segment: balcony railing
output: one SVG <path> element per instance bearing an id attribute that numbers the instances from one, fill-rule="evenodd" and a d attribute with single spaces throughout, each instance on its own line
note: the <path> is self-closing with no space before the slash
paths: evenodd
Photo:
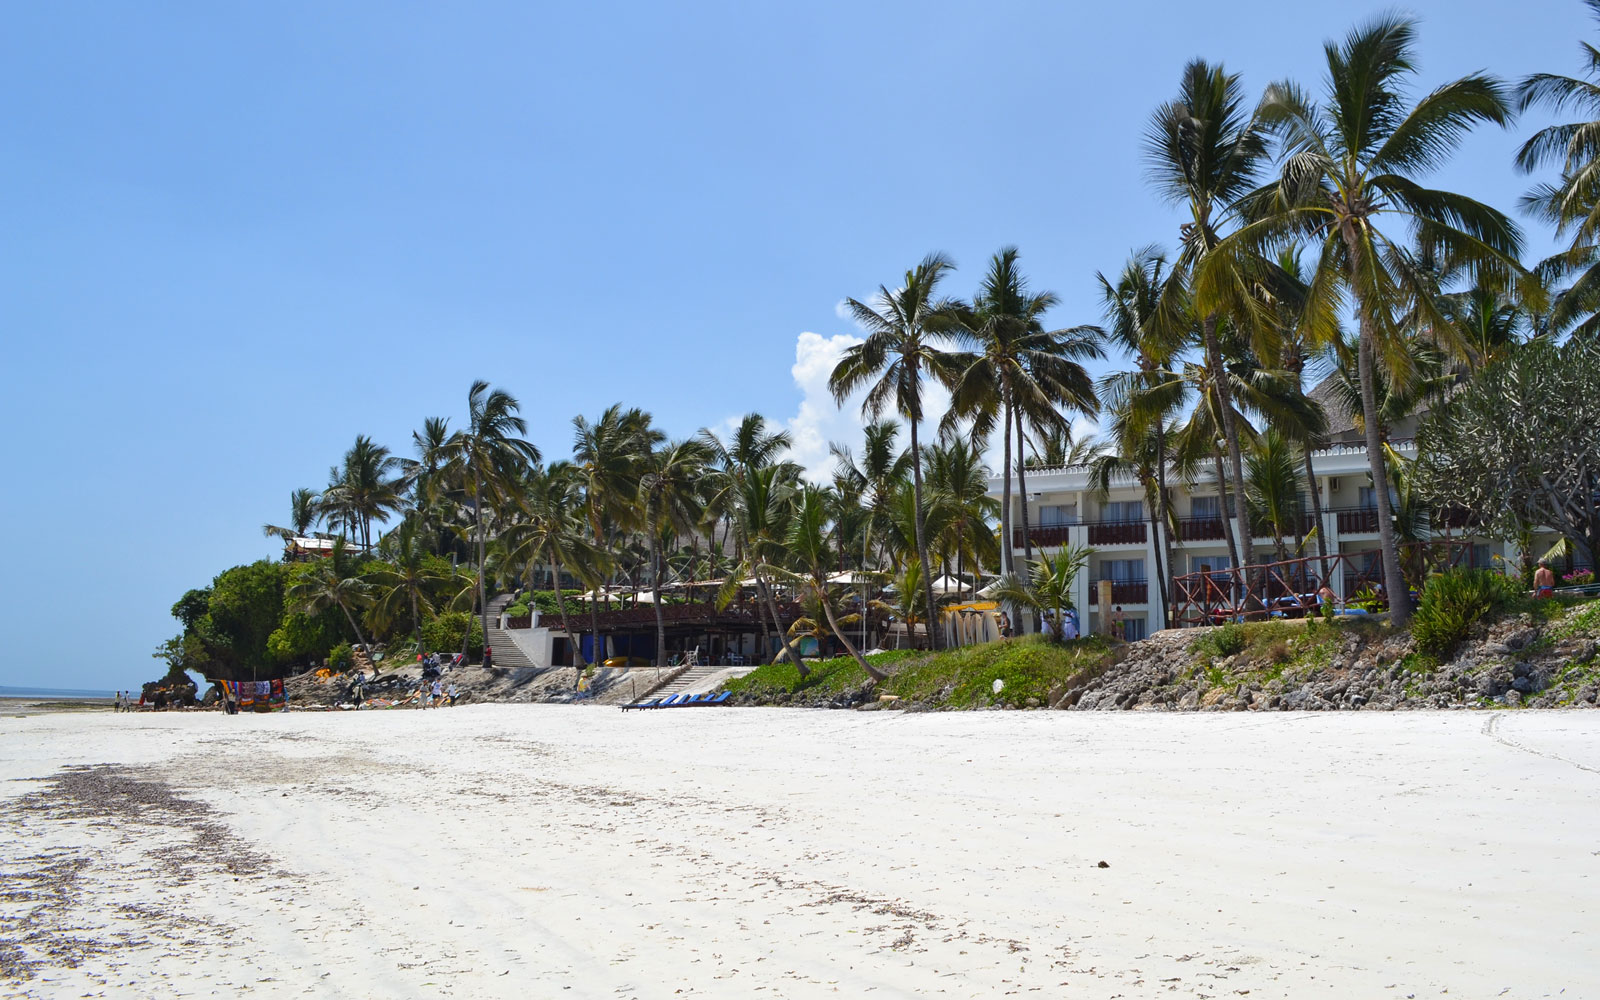
<path id="1" fill-rule="evenodd" d="M 1070 528 L 1074 526 L 1066 523 L 1055 525 L 1032 525 L 1029 533 L 1035 546 L 1046 547 L 1059 547 L 1068 544 Z M 1013 530 L 1013 549 L 1024 548 L 1024 532 L 1019 526 Z"/>
<path id="2" fill-rule="evenodd" d="M 1093 546 L 1123 544 L 1143 544 L 1146 540 L 1147 524 L 1142 521 L 1110 521 L 1088 523 L 1088 543 Z"/>
<path id="3" fill-rule="evenodd" d="M 1341 534 L 1356 533 L 1373 533 L 1378 531 L 1378 510 L 1374 507 L 1355 507 L 1335 510 L 1338 530 Z"/>
<path id="4" fill-rule="evenodd" d="M 1185 541 L 1219 540 L 1225 538 L 1224 521 L 1219 517 L 1198 516 L 1178 519 L 1179 539 Z"/>
<path id="5" fill-rule="evenodd" d="M 1137 581 L 1112 581 L 1112 604 L 1143 604 L 1148 602 L 1148 582 L 1143 580 Z M 1099 597 L 1099 585 L 1095 584 L 1090 586 L 1089 601 L 1090 605 L 1097 605 Z"/>

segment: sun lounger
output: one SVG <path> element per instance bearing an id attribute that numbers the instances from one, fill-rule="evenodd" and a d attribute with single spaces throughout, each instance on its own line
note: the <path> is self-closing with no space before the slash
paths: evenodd
<path id="1" fill-rule="evenodd" d="M 707 695 L 704 700 L 697 704 L 710 706 L 713 705 L 721 705 L 727 702 L 731 696 L 731 692 L 724 691 L 714 696 Z"/>
<path id="2" fill-rule="evenodd" d="M 685 696 L 681 695 L 672 695 L 662 700 L 652 707 L 657 708 L 661 708 L 672 707 L 679 703 Z"/>
<path id="3" fill-rule="evenodd" d="M 652 699 L 648 701 L 637 702 L 630 704 L 623 705 L 622 708 L 625 711 L 633 709 L 642 709 L 655 707 L 660 699 Z"/>

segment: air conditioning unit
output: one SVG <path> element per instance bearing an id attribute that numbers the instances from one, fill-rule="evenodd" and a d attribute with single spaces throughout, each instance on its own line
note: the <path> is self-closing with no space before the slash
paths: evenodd
<path id="1" fill-rule="evenodd" d="M 1338 492 L 1340 488 L 1340 481 L 1338 477 L 1331 477 L 1329 480 L 1329 488 L 1330 492 Z"/>

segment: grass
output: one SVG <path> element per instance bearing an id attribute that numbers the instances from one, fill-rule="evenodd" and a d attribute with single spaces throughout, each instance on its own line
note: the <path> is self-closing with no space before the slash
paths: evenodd
<path id="1" fill-rule="evenodd" d="M 871 662 L 891 675 L 878 692 L 941 708 L 1029 707 L 1030 703 L 1045 705 L 1068 687 L 1096 675 L 1112 661 L 1111 646 L 1099 637 L 1052 645 L 1036 635 L 935 653 L 923 651 L 895 651 L 869 656 Z M 845 657 L 810 664 L 811 674 L 802 684 L 793 665 L 770 663 L 724 686 L 737 695 L 748 695 L 763 703 L 826 702 L 865 687 L 868 678 L 853 658 Z M 998 679 L 1002 690 L 993 690 Z"/>
<path id="2" fill-rule="evenodd" d="M 1368 641 L 1388 627 L 1382 623 L 1343 618 L 1332 623 L 1313 618 L 1302 621 L 1277 620 L 1226 625 L 1211 629 L 1196 639 L 1189 648 L 1197 660 L 1187 676 L 1191 679 L 1203 677 L 1209 687 L 1230 686 L 1242 683 L 1257 686 L 1289 676 L 1308 674 L 1326 667 L 1352 629 L 1360 633 Z M 1234 658 L 1225 666 L 1217 661 Z"/>

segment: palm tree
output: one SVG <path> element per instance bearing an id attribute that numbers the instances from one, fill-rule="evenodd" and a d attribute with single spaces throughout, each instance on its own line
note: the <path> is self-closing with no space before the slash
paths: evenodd
<path id="1" fill-rule="evenodd" d="M 1300 528 L 1303 517 L 1303 507 L 1298 469 L 1299 457 L 1295 444 L 1276 428 L 1268 427 L 1257 439 L 1247 459 L 1246 496 L 1256 523 L 1265 525 L 1274 540 L 1278 561 L 1288 559 L 1284 542 L 1285 536 L 1294 534 L 1297 550 L 1303 550 Z"/>
<path id="2" fill-rule="evenodd" d="M 689 439 L 668 444 L 648 457 L 646 469 L 639 481 L 639 502 L 649 543 L 655 616 L 657 628 L 656 667 L 664 666 L 666 645 L 664 617 L 661 601 L 661 584 L 665 569 L 661 553 L 661 540 L 668 531 L 687 535 L 700 527 L 705 509 L 704 471 L 714 455 L 702 440 Z"/>
<path id="3" fill-rule="evenodd" d="M 978 447 L 957 437 L 928 449 L 926 477 L 930 492 L 930 519 L 938 522 L 942 528 L 935 536 L 944 563 L 954 555 L 958 577 L 964 575 L 969 565 L 978 572 L 1004 558 L 989 521 L 1001 513 L 1000 505 L 988 493 L 988 473 Z"/>
<path id="4" fill-rule="evenodd" d="M 1052 557 L 1046 557 L 1035 562 L 1027 581 L 1015 574 L 1005 576 L 994 586 L 993 595 L 997 601 L 1019 605 L 1040 614 L 1057 614 L 1066 610 L 1076 610 L 1071 596 L 1076 577 L 1087 565 L 1092 549 L 1068 545 Z"/>
<path id="5" fill-rule="evenodd" d="M 290 524 L 286 527 L 269 524 L 263 525 L 263 534 L 267 537 L 277 537 L 287 541 L 293 538 L 306 536 L 321 517 L 318 507 L 318 497 L 312 489 L 300 488 L 293 491 L 291 495 L 291 513 Z"/>
<path id="6" fill-rule="evenodd" d="M 829 629 L 873 681 L 882 682 L 888 676 L 871 664 L 848 637 L 834 608 L 828 580 L 835 557 L 829 544 L 828 500 L 825 491 L 812 486 L 805 486 L 797 496 L 784 541 L 784 546 L 795 567 L 794 572 L 777 565 L 768 567 L 777 575 L 809 593 L 811 601 L 819 605 Z"/>
<path id="7" fill-rule="evenodd" d="M 358 644 L 366 648 L 367 642 L 354 615 L 354 610 L 366 606 L 371 600 L 371 587 L 352 572 L 346 539 L 336 539 L 331 554 L 300 570 L 285 592 L 285 604 L 291 608 L 312 616 L 330 607 L 337 607 L 345 616 L 352 629 Z"/>
<path id="8" fill-rule="evenodd" d="M 751 470 L 778 464 L 785 465 L 787 472 L 799 475 L 799 467 L 780 458 L 792 445 L 792 436 L 786 431 L 769 431 L 766 419 L 758 413 L 744 415 L 726 443 L 709 429 L 701 428 L 699 439 L 711 452 L 711 465 L 721 474 L 707 499 L 707 516 L 722 519 L 728 523 L 725 539 L 733 532 L 729 511 L 733 487 Z M 733 558 L 738 559 L 743 555 L 736 549 Z"/>
<path id="9" fill-rule="evenodd" d="M 521 518 L 507 528 L 505 535 L 511 558 L 524 562 L 528 588 L 533 590 L 533 575 L 536 565 L 551 565 L 557 609 L 566 627 L 570 630 L 561 580 L 564 566 L 600 567 L 605 564 L 604 554 L 586 540 L 580 515 L 582 497 L 574 467 L 568 462 L 555 462 L 546 467 L 536 466 L 530 469 L 519 495 Z M 581 636 L 574 636 L 573 648 L 579 667 L 586 668 L 589 664 L 581 649 Z"/>
<path id="10" fill-rule="evenodd" d="M 1167 578 L 1172 556 L 1166 544 L 1167 513 L 1161 486 L 1161 465 L 1165 459 L 1166 424 L 1164 418 L 1151 421 L 1140 409 L 1136 400 L 1123 397 L 1114 408 L 1110 433 L 1113 449 L 1095 458 L 1090 465 L 1090 479 L 1102 501 L 1109 493 L 1115 476 L 1129 476 L 1135 479 L 1144 491 L 1146 513 L 1152 535 L 1154 557 L 1157 564 L 1153 567 L 1162 606 L 1170 609 Z"/>
<path id="11" fill-rule="evenodd" d="M 419 522 L 415 517 L 407 517 L 385 541 L 388 559 L 385 567 L 370 574 L 369 581 L 381 590 L 372 609 L 375 625 L 380 631 L 388 629 L 408 610 L 419 652 L 422 647 L 420 628 L 425 616 L 433 614 L 435 608 L 429 596 L 431 592 L 450 583 L 450 576 L 439 572 L 434 566 L 442 564 L 435 560 L 432 566 L 421 536 Z"/>
<path id="12" fill-rule="evenodd" d="M 1589 338 L 1600 337 L 1600 120 L 1556 124 L 1537 131 L 1518 151 L 1517 166 L 1527 173 L 1553 161 L 1560 167 L 1558 182 L 1538 184 L 1522 201 L 1523 208 L 1532 215 L 1554 226 L 1558 238 L 1571 234 L 1567 247 L 1538 265 L 1539 276 L 1551 282 L 1575 274 L 1577 279 L 1554 299 L 1548 320 L 1551 331 L 1560 332 L 1570 328 Z M 1600 118 L 1600 50 L 1588 42 L 1580 42 L 1583 70 L 1581 78 L 1540 72 L 1524 78 L 1517 87 L 1517 106 L 1522 112 L 1539 105 L 1561 114 L 1569 109 Z M 1600 21 L 1600 0 L 1584 0 L 1592 15 Z"/>
<path id="13" fill-rule="evenodd" d="M 1077 438 L 1070 427 L 1064 428 L 1051 428 L 1036 436 L 1034 451 L 1027 458 L 1024 464 L 1027 468 L 1046 469 L 1081 466 L 1089 464 L 1100 452 L 1101 443 L 1092 436 Z"/>
<path id="14" fill-rule="evenodd" d="M 1018 265 L 1019 249 L 1008 246 L 995 255 L 971 307 L 962 309 L 958 337 L 974 352 L 961 358 L 966 364 L 952 389 L 952 404 L 947 424 L 958 418 L 973 420 L 975 436 L 986 437 L 998 414 L 1003 428 L 1003 467 L 1005 471 L 1001 503 L 1001 572 L 1011 572 L 1011 505 L 1012 431 L 1017 435 L 1016 476 L 1023 499 L 1021 510 L 1025 559 L 1032 559 L 1032 546 L 1025 483 L 1025 424 L 1047 433 L 1070 433 L 1070 425 L 1063 411 L 1092 416 L 1099 411 L 1093 383 L 1082 362 L 1103 357 L 1095 339 L 1101 331 L 1088 326 L 1046 331 L 1042 316 L 1060 301 L 1052 292 L 1031 292 Z"/>
<path id="15" fill-rule="evenodd" d="M 354 444 L 346 453 L 336 480 L 323 495 L 321 501 L 324 508 L 336 510 L 341 518 L 358 533 L 364 551 L 371 551 L 371 524 L 374 518 L 382 519 L 402 506 L 400 482 L 392 476 L 399 464 L 386 447 L 375 444 L 369 437 L 358 435 Z"/>
<path id="16" fill-rule="evenodd" d="M 780 563 L 784 556 L 783 541 L 786 535 L 794 497 L 800 487 L 792 465 L 778 464 L 744 470 L 733 486 L 729 499 L 736 541 L 743 556 L 730 572 L 718 596 L 718 604 L 725 607 L 741 588 L 741 579 L 747 572 L 753 577 L 759 603 L 767 610 L 789 660 L 796 665 L 800 680 L 804 681 L 810 672 L 790 642 L 768 582 L 768 566 Z"/>
<path id="17" fill-rule="evenodd" d="M 939 345 L 948 341 L 955 323 L 951 302 L 934 298 L 939 282 L 955 265 L 945 256 L 934 252 L 905 274 L 904 285 L 895 291 L 880 285 L 875 308 L 850 297 L 844 303 L 854 319 L 868 332 L 865 342 L 849 347 L 830 375 L 829 388 L 838 403 L 860 388 L 867 389 L 862 411 L 876 419 L 891 402 L 897 413 L 909 422 L 911 463 L 917 512 L 916 548 L 930 607 L 932 599 L 923 499 L 923 481 L 918 429 L 923 417 L 923 383 L 925 374 L 949 386 L 958 374 L 953 361 Z"/>
<path id="18" fill-rule="evenodd" d="M 491 388 L 488 382 L 479 379 L 470 386 L 468 397 L 468 427 L 453 434 L 441 450 L 441 457 L 456 468 L 469 487 L 473 518 L 477 589 L 476 598 L 485 638 L 489 630 L 484 566 L 485 560 L 485 509 L 492 501 L 508 507 L 512 504 L 514 487 L 526 467 L 540 461 L 539 449 L 519 436 L 526 433 L 526 423 L 518 414 L 520 403 L 505 390 Z"/>
<path id="19" fill-rule="evenodd" d="M 1234 493 L 1235 516 L 1241 526 L 1249 523 L 1244 496 L 1240 419 L 1235 410 L 1218 328 L 1233 303 L 1219 294 L 1214 302 L 1193 303 L 1188 286 L 1223 241 L 1222 227 L 1236 218 L 1235 204 L 1253 189 L 1267 151 L 1267 138 L 1256 119 L 1246 113 L 1241 78 L 1198 59 L 1185 66 L 1177 98 L 1156 109 L 1147 132 L 1147 154 L 1154 179 L 1170 201 L 1186 205 L 1191 219 L 1181 227 L 1181 248 L 1168 279 L 1161 310 L 1179 317 L 1195 307 L 1205 365 L 1218 397 L 1218 410 Z M 1218 287 L 1250 270 L 1248 261 L 1217 277 Z M 1246 530 L 1239 551 L 1244 564 L 1253 563 L 1253 544 Z"/>
<path id="20" fill-rule="evenodd" d="M 1281 178 L 1243 200 L 1251 220 L 1200 262 L 1195 295 L 1203 304 L 1230 300 L 1243 264 L 1277 248 L 1311 238 L 1319 241 L 1317 263 L 1308 286 L 1301 322 L 1327 331 L 1335 327 L 1349 291 L 1359 324 L 1358 367 L 1373 483 L 1389 482 L 1377 429 L 1376 370 L 1380 360 L 1395 373 L 1405 373 L 1410 358 L 1402 315 L 1414 315 L 1445 337 L 1452 328 L 1438 308 L 1432 273 L 1394 232 L 1400 226 L 1422 246 L 1488 283 L 1506 283 L 1523 273 L 1517 261 L 1522 238 L 1515 224 L 1501 213 L 1464 195 L 1423 187 L 1414 177 L 1444 164 L 1469 129 L 1480 122 L 1507 124 L 1511 114 L 1501 83 L 1485 74 L 1473 74 L 1440 86 L 1410 107 L 1403 86 L 1413 72 L 1414 20 L 1387 14 L 1351 32 L 1341 44 L 1326 44 L 1328 104 L 1316 105 L 1292 82 L 1270 86 L 1257 114 L 1279 136 Z M 1412 610 L 1399 559 L 1388 489 L 1375 489 L 1386 588 L 1395 624 L 1404 623 Z"/>
<path id="21" fill-rule="evenodd" d="M 859 547 L 862 554 L 860 568 L 865 572 L 874 569 L 872 553 L 874 543 L 886 535 L 891 498 L 909 477 L 911 456 L 897 447 L 898 425 L 892 421 L 878 420 L 865 425 L 862 457 L 858 462 L 848 447 L 836 442 L 829 445 L 836 462 L 835 478 L 841 495 L 850 494 L 859 496 L 866 509 L 866 515 L 860 522 Z M 862 606 L 869 606 L 872 599 L 871 577 L 864 572 L 860 581 Z M 861 626 L 862 646 L 866 646 L 867 616 L 863 615 Z"/>

